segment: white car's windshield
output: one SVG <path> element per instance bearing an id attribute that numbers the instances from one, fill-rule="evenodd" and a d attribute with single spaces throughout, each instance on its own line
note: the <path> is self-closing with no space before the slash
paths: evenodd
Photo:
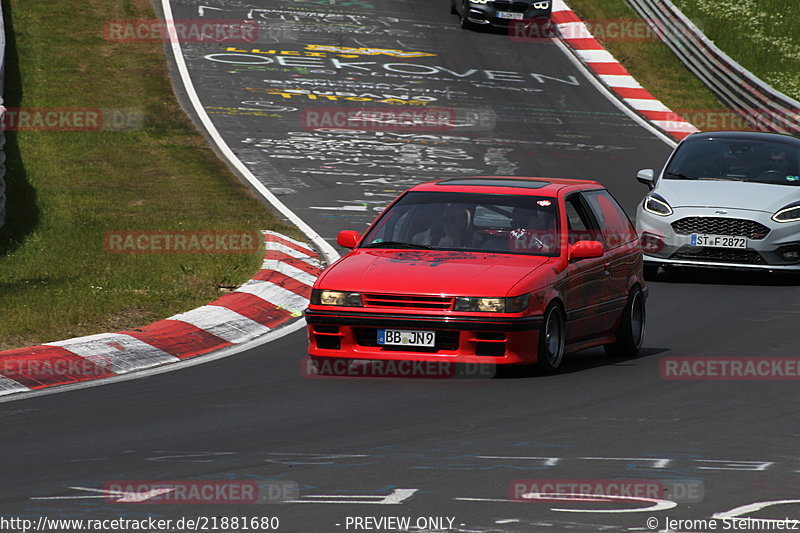
<path id="1" fill-rule="evenodd" d="M 377 248 L 412 248 L 532 254 L 554 256 L 558 254 L 557 231 L 557 212 L 555 199 L 535 196 L 437 192 L 409 192 L 384 214 L 366 234 L 362 247 Z"/>
<path id="2" fill-rule="evenodd" d="M 800 186 L 800 150 L 791 144 L 747 139 L 709 139 L 685 143 L 670 162 L 664 175 L 665 179 L 693 179 L 743 181 L 796 186 Z"/>

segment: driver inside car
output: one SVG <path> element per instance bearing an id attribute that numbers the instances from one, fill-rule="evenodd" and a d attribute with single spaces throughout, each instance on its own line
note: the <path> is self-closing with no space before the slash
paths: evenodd
<path id="1" fill-rule="evenodd" d="M 787 150 L 782 147 L 774 147 L 769 150 L 768 156 L 766 159 L 766 165 L 758 176 L 759 179 L 766 179 L 780 182 L 785 180 L 789 175 L 795 173 L 790 171 L 792 167 Z"/>
<path id="2" fill-rule="evenodd" d="M 547 253 L 553 250 L 555 243 L 555 220 L 551 214 L 542 210 L 516 209 L 512 218 L 512 229 L 509 235 L 509 250 L 539 250 Z"/>

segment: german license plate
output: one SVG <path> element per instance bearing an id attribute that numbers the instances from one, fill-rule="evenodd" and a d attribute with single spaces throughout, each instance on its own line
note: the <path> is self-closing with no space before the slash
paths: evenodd
<path id="1" fill-rule="evenodd" d="M 748 239 L 744 237 L 706 234 L 691 234 L 691 246 L 727 248 L 735 248 L 742 249 L 747 248 Z"/>
<path id="2" fill-rule="evenodd" d="M 502 11 L 497 11 L 497 17 L 504 19 L 523 20 L 523 13 L 519 13 Z"/>
<path id="3" fill-rule="evenodd" d="M 383 329 L 378 329 L 377 336 L 377 341 L 379 345 L 399 345 L 425 347 L 433 347 L 435 344 L 435 331 L 405 330 Z"/>

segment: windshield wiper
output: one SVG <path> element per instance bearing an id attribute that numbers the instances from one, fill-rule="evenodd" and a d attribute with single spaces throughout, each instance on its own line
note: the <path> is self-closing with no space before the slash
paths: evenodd
<path id="1" fill-rule="evenodd" d="M 676 177 L 680 179 L 689 180 L 694 180 L 698 178 L 694 177 L 688 176 L 682 173 L 670 172 L 669 171 L 665 174 Z"/>
<path id="2" fill-rule="evenodd" d="M 397 241 L 382 241 L 380 242 L 375 242 L 364 245 L 362 248 L 400 248 L 423 249 L 432 249 L 432 246 L 419 244 L 409 243 Z"/>

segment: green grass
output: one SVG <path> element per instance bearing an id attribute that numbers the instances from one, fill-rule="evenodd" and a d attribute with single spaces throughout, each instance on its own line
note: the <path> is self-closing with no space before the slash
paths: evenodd
<path id="1" fill-rule="evenodd" d="M 766 82 L 794 99 L 800 100 L 800 33 L 797 28 L 800 17 L 800 2 L 796 0 L 675 0 L 675 4 L 690 18 L 694 21 L 709 38 L 728 55 Z"/>
<path id="2" fill-rule="evenodd" d="M 168 77 L 162 43 L 116 43 L 103 40 L 103 24 L 113 19 L 155 18 L 150 0 L 61 0 L 57 1 L 3 0 L 8 36 L 5 105 L 10 108 L 134 108 L 144 115 L 143 127 L 129 131 L 7 132 L 7 221 L 0 238 L 0 350 L 76 336 L 139 326 L 206 303 L 249 278 L 260 264 L 263 253 L 122 255 L 105 253 L 102 238 L 107 231 L 150 230 L 247 230 L 274 229 L 298 236 L 295 231 L 278 222 L 214 154 L 177 104 Z"/>
<path id="3" fill-rule="evenodd" d="M 641 85 L 669 108 L 679 114 L 688 111 L 687 116 L 697 112 L 722 112 L 726 109 L 706 87 L 690 72 L 664 44 L 654 37 L 650 39 L 604 39 L 598 34 L 598 39 L 628 70 Z M 595 21 L 601 28 L 603 21 L 634 20 L 638 25 L 645 22 L 622 0 L 567 0 L 568 5 L 584 20 Z"/>

